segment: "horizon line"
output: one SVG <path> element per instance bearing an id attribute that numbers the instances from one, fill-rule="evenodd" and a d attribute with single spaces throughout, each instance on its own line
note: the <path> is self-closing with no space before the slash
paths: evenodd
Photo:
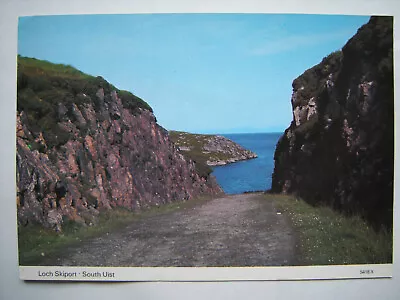
<path id="1" fill-rule="evenodd" d="M 167 129 L 168 132 L 174 131 L 177 132 L 182 132 L 194 134 L 213 135 L 235 134 L 279 134 L 283 134 L 285 130 L 281 131 L 257 131 L 249 132 L 251 131 L 241 132 L 227 132 L 209 131 L 203 132 L 195 131 L 179 130 L 171 129 Z"/>

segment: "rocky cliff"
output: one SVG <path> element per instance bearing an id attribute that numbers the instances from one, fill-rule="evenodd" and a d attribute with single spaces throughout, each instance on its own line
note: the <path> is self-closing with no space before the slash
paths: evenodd
<path id="1" fill-rule="evenodd" d="M 99 210 L 122 207 L 132 210 L 136 210 L 173 201 L 187 200 L 202 194 L 216 194 L 222 192 L 214 178 L 207 176 L 200 176 L 196 170 L 194 162 L 185 159 L 170 139 L 167 131 L 158 125 L 150 107 L 141 99 L 126 91 L 120 91 L 100 77 L 89 76 L 69 66 L 52 64 L 48 62 L 34 59 L 18 57 L 17 135 L 17 192 L 18 222 L 23 225 L 30 223 L 40 223 L 46 227 L 61 230 L 62 224 L 66 219 L 89 225 L 95 224 Z"/>
<path id="2" fill-rule="evenodd" d="M 351 214 L 355 213 L 360 214 L 378 228 L 383 226 L 391 229 L 393 210 L 394 121 L 393 43 L 393 17 L 372 17 L 368 23 L 360 28 L 355 36 L 351 38 L 341 50 L 324 58 L 321 63 L 308 70 L 293 82 L 292 106 L 293 110 L 293 121 L 278 142 L 275 154 L 275 165 L 272 184 L 272 191 L 296 194 L 312 204 L 327 204 L 341 211 Z"/>

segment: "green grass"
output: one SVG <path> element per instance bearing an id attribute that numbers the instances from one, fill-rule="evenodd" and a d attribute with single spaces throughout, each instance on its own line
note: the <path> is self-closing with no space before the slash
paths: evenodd
<path id="1" fill-rule="evenodd" d="M 193 134 L 185 132 L 175 131 L 169 131 L 169 135 L 171 140 L 179 147 L 188 147 L 191 149 L 188 151 L 181 151 L 182 155 L 187 159 L 191 159 L 195 162 L 196 168 L 197 173 L 202 177 L 207 178 L 212 171 L 211 167 L 207 166 L 207 161 L 211 158 L 209 154 L 204 154 L 202 149 L 204 145 L 212 135 L 197 134 Z"/>
<path id="2" fill-rule="evenodd" d="M 31 132 L 38 134 L 43 131 L 46 140 L 50 139 L 49 148 L 65 143 L 65 139 L 57 140 L 56 137 L 63 134 L 58 128 L 57 123 L 63 121 L 57 113 L 59 104 L 63 103 L 68 110 L 67 115 L 74 123 L 74 118 L 72 112 L 72 104 L 76 104 L 80 109 L 84 105 L 89 103 L 93 105 L 96 111 L 101 110 L 102 103 L 97 96 L 97 92 L 101 87 L 108 96 L 112 91 L 116 91 L 121 100 L 123 107 L 130 110 L 132 114 L 137 114 L 141 108 L 152 112 L 151 107 L 142 99 L 134 95 L 130 92 L 118 89 L 100 76 L 95 77 L 84 73 L 69 65 L 61 64 L 56 64 L 46 61 L 33 58 L 18 56 L 17 101 L 17 108 L 18 112 L 24 111 L 27 117 L 25 124 Z"/>
<path id="3" fill-rule="evenodd" d="M 70 65 L 62 64 L 55 64 L 45 60 L 40 60 L 35 58 L 23 57 L 19 55 L 18 57 L 19 69 L 23 69 L 21 71 L 33 76 L 38 76 L 46 74 L 48 76 L 54 76 L 66 78 L 85 79 L 93 79 L 96 77 L 82 72 Z"/>
<path id="4" fill-rule="evenodd" d="M 266 199 L 272 200 L 277 208 L 282 211 L 283 215 L 288 217 L 294 229 L 297 233 L 299 254 L 298 261 L 298 265 L 327 265 L 350 264 L 367 264 L 392 263 L 392 233 L 383 231 L 377 232 L 363 220 L 357 216 L 345 216 L 335 211 L 328 207 L 314 207 L 308 204 L 304 201 L 291 196 L 281 195 L 265 195 Z"/>
<path id="5" fill-rule="evenodd" d="M 226 153 L 220 152 L 216 152 L 204 153 L 203 146 L 207 144 L 209 140 L 215 137 L 217 135 L 207 134 L 196 134 L 184 132 L 174 131 L 169 132 L 170 137 L 174 143 L 181 147 L 182 146 L 191 147 L 191 150 L 186 152 L 193 156 L 202 156 L 206 160 L 226 160 L 232 158 L 232 156 Z"/>
<path id="6" fill-rule="evenodd" d="M 121 208 L 101 212 L 95 226 L 84 226 L 72 221 L 67 221 L 63 223 L 63 230 L 61 234 L 49 229 L 44 228 L 40 225 L 18 226 L 18 239 L 19 261 L 19 265 L 37 265 L 46 258 L 53 260 L 60 256 L 66 247 L 77 245 L 83 241 L 88 239 L 107 234 L 120 229 L 128 225 L 145 217 L 162 214 L 182 209 L 187 209 L 210 200 L 212 196 L 203 196 L 192 200 L 183 202 L 175 202 L 155 207 L 155 206 L 139 212 L 134 212 Z"/>

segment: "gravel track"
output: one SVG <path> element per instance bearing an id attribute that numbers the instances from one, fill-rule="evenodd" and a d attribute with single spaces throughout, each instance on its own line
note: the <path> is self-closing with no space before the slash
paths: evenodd
<path id="1" fill-rule="evenodd" d="M 114 267 L 155 266 L 189 266 L 193 267 L 208 266 L 272 266 L 293 265 L 295 261 L 295 235 L 286 218 L 276 210 L 271 201 L 266 200 L 262 194 L 246 194 L 230 195 L 208 201 L 193 207 L 151 216 L 135 221 L 118 231 L 82 242 L 79 246 L 66 248 L 62 256 L 55 261 L 46 262 L 47 265 L 80 266 L 110 266 Z"/>

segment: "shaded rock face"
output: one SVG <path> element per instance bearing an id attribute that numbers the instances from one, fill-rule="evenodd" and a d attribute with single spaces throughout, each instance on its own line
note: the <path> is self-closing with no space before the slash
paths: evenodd
<path id="1" fill-rule="evenodd" d="M 57 111 L 58 116 L 57 129 L 68 137 L 55 145 L 49 144 L 45 137 L 46 133 L 39 130 L 33 131 L 33 127 L 25 111 L 20 109 L 17 113 L 17 193 L 18 219 L 20 224 L 39 223 L 47 227 L 61 230 L 63 221 L 70 220 L 89 225 L 95 224 L 99 210 L 122 207 L 133 210 L 180 200 L 187 200 L 203 194 L 216 194 L 222 191 L 213 177 L 202 178 L 196 172 L 194 163 L 185 159 L 170 140 L 167 131 L 157 124 L 153 113 L 147 109 L 139 108 L 134 111 L 125 107 L 117 93 L 99 88 L 94 96 L 80 93 L 75 97 L 87 98 L 86 101 L 64 103 L 60 98 Z M 55 134 L 54 139 L 60 137 Z"/>
<path id="2" fill-rule="evenodd" d="M 389 17 L 372 17 L 368 23 L 360 28 L 355 36 L 348 41 L 341 51 L 336 52 L 323 59 L 321 63 L 308 70 L 293 82 L 292 106 L 293 110 L 293 121 L 278 142 L 274 158 L 275 162 L 272 185 L 272 191 L 296 194 L 312 204 L 327 204 L 334 208 L 350 214 L 360 214 L 378 228 L 382 226 L 392 228 L 393 206 L 394 137 L 393 31 L 393 19 Z"/>

